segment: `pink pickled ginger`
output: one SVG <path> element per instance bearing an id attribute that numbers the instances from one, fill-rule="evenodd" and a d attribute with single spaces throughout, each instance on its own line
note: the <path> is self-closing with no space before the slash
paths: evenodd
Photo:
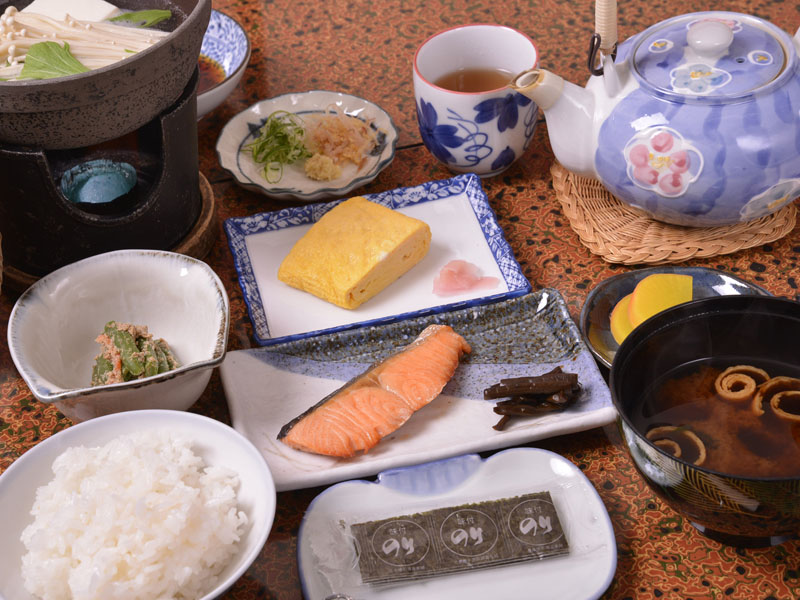
<path id="1" fill-rule="evenodd" d="M 433 281 L 433 293 L 440 296 L 446 296 L 479 289 L 490 289 L 496 287 L 499 282 L 499 278 L 482 276 L 479 268 L 475 265 L 463 260 L 452 260 L 444 266 Z"/>

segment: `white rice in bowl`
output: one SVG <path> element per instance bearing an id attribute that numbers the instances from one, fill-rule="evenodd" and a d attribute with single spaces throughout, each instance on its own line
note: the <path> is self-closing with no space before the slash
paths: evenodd
<path id="1" fill-rule="evenodd" d="M 54 480 L 38 489 L 31 513 L 35 519 L 20 535 L 27 551 L 22 560 L 22 573 L 27 591 L 45 600 L 136 600 L 197 599 L 214 588 L 218 576 L 237 551 L 238 542 L 246 527 L 247 515 L 238 509 L 236 496 L 239 483 L 237 474 L 223 467 L 208 466 L 191 450 L 191 440 L 163 431 L 150 431 L 118 437 L 100 448 L 75 447 L 67 449 L 53 463 Z"/>

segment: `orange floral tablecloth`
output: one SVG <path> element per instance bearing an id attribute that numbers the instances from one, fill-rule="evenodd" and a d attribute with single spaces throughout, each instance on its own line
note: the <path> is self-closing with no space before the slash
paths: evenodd
<path id="1" fill-rule="evenodd" d="M 531 34 L 541 54 L 541 65 L 579 83 L 586 79 L 586 54 L 593 27 L 593 4 L 550 0 L 509 0 L 502 2 L 451 0 L 384 0 L 380 2 L 296 0 L 234 1 L 214 0 L 214 7 L 236 17 L 248 31 L 254 51 L 240 88 L 199 124 L 200 169 L 213 187 L 219 221 L 217 238 L 206 259 L 221 277 L 231 299 L 230 351 L 253 346 L 252 330 L 222 226 L 223 219 L 277 209 L 288 205 L 240 188 L 218 164 L 214 148 L 221 129 L 229 119 L 258 100 L 288 92 L 321 89 L 343 91 L 369 99 L 389 112 L 401 133 L 395 161 L 362 191 L 376 192 L 452 176 L 433 160 L 419 141 L 411 80 L 411 62 L 416 45 L 442 28 L 469 22 L 494 22 L 512 26 Z M 765 549 L 738 549 L 709 541 L 646 489 L 622 447 L 614 425 L 545 441 L 535 445 L 560 453 L 578 465 L 596 487 L 612 519 L 618 547 L 617 573 L 603 598 L 756 599 L 787 599 L 800 597 L 800 550 L 796 541 Z M 557 203 L 550 176 L 553 157 L 542 120 L 527 155 L 499 177 L 483 181 L 488 197 L 525 273 L 535 288 L 554 287 L 562 293 L 575 319 L 589 290 L 604 278 L 631 268 L 605 262 L 583 246 Z M 224 597 L 238 600 L 302 598 L 296 558 L 297 532 L 306 507 L 320 488 L 280 493 L 273 531 L 257 561 Z M 37 402 L 15 370 L 6 346 L 0 348 L 0 471 L 39 441 L 72 424 L 53 409 Z M 717 258 L 693 260 L 687 264 L 723 269 L 760 284 L 775 295 L 798 299 L 800 232 L 796 228 L 788 236 L 767 245 Z M 673 14 L 708 8 L 698 0 L 679 5 L 666 2 L 619 4 L 619 26 L 621 39 Z M 724 8 L 758 14 L 793 32 L 800 20 L 793 3 L 732 1 Z M 231 422 L 218 373 L 192 411 Z M 4 337 L 16 294 L 3 288 L 0 303 Z"/>

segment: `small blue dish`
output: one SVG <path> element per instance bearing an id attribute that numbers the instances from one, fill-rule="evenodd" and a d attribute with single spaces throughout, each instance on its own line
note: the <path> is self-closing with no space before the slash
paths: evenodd
<path id="1" fill-rule="evenodd" d="M 251 48 L 246 32 L 236 20 L 217 10 L 212 10 L 208 27 L 204 35 L 200 51 L 200 57 L 201 65 L 204 58 L 209 59 L 221 67 L 225 77 L 222 81 L 213 84 L 205 90 L 202 82 L 198 88 L 197 107 L 197 114 L 198 120 L 221 104 L 236 87 L 242 76 L 250 58 Z"/>
<path id="2" fill-rule="evenodd" d="M 758 295 L 771 296 L 764 288 L 725 272 L 703 267 L 670 266 L 666 265 L 633 270 L 610 277 L 599 284 L 590 292 L 583 306 L 580 317 L 580 328 L 587 345 L 598 361 L 606 367 L 610 368 L 619 346 L 612 336 L 610 329 L 610 312 L 622 297 L 632 292 L 637 283 L 649 275 L 656 273 L 673 273 L 689 275 L 693 277 L 693 299 L 730 295 Z"/>
<path id="3" fill-rule="evenodd" d="M 369 200 L 401 212 L 407 211 L 428 224 L 436 243 L 419 265 L 379 297 L 353 310 L 347 310 L 291 287 L 275 277 L 280 264 L 297 239 L 337 203 L 312 204 L 265 213 L 226 219 L 225 229 L 253 327 L 254 338 L 261 345 L 268 345 L 382 323 L 402 320 L 422 314 L 439 313 L 528 294 L 532 287 L 515 259 L 477 175 L 470 174 L 364 196 Z M 443 265 L 459 257 L 478 265 L 482 272 L 501 280 L 496 288 L 470 290 L 460 295 L 440 296 L 433 292 L 433 280 Z"/>

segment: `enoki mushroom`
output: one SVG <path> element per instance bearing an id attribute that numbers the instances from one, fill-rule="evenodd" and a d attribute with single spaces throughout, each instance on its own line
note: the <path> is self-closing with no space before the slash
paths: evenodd
<path id="1" fill-rule="evenodd" d="M 28 49 L 34 44 L 46 41 L 67 42 L 72 55 L 88 69 L 97 69 L 119 61 L 151 46 L 169 34 L 168 32 L 117 25 L 105 22 L 81 21 L 68 16 L 63 22 L 39 14 L 19 11 L 10 5 L 0 17 L 0 66 L 0 79 L 14 80 L 18 77 L 24 64 Z"/>

